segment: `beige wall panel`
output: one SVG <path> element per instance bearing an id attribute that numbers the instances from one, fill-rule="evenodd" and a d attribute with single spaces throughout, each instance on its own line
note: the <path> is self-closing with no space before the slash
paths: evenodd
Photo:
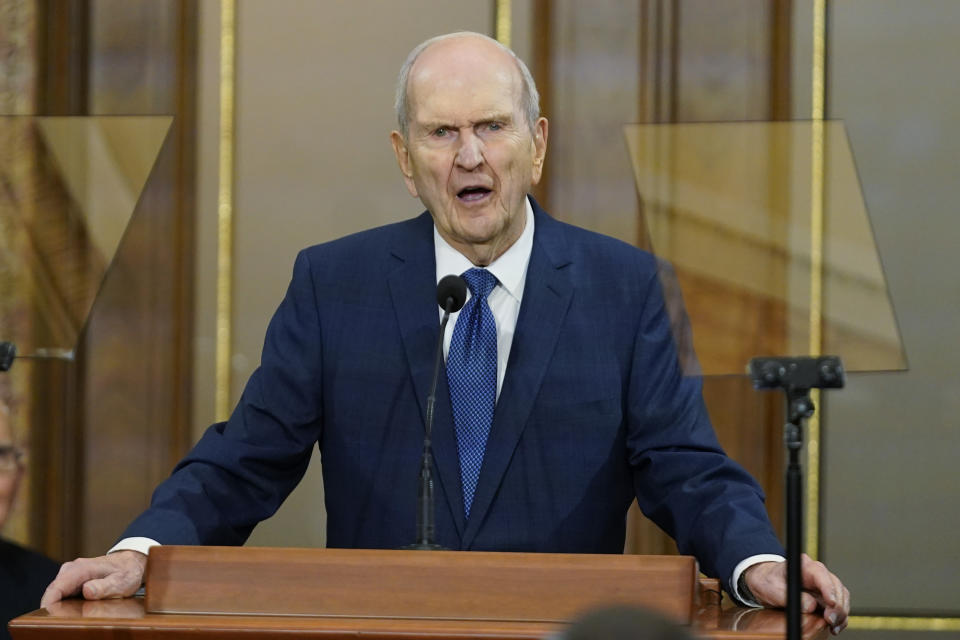
<path id="1" fill-rule="evenodd" d="M 638 3 L 623 3 L 616 0 L 599 0 L 589 3 L 564 0 L 553 4 L 552 94 L 550 98 L 551 112 L 544 114 L 551 122 L 548 153 L 549 191 L 548 205 L 556 218 L 628 241 L 634 240 L 638 233 L 637 196 L 622 128 L 623 123 L 637 122 L 639 103 L 639 37 L 640 11 Z"/>
<path id="2" fill-rule="evenodd" d="M 462 0 L 455 2 L 404 1 L 290 2 L 238 1 L 237 28 L 235 233 L 233 334 L 234 338 L 232 403 L 238 399 L 247 378 L 258 363 L 265 329 L 288 284 L 296 251 L 306 246 L 418 214 L 423 207 L 405 191 L 387 136 L 394 126 L 393 105 L 395 77 L 408 51 L 427 37 L 455 30 L 493 31 L 493 3 Z M 199 227 L 197 353 L 196 432 L 213 420 L 213 367 L 216 186 L 216 104 L 213 44 L 220 42 L 218 5 L 206 2 L 201 14 L 201 158 Z M 319 546 L 326 540 L 321 479 L 316 456 L 307 476 L 277 515 L 256 530 L 249 544 Z"/>
<path id="3" fill-rule="evenodd" d="M 960 616 L 956 588 L 960 565 L 960 481 L 956 461 L 960 445 L 960 351 L 956 334 L 960 323 L 960 268 L 956 162 L 960 154 L 960 134 L 956 126 L 960 94 L 953 63 L 960 55 L 960 4 L 952 0 L 851 0 L 830 4 L 828 116 L 845 120 L 910 365 L 908 373 L 851 375 L 847 389 L 825 398 L 822 522 L 822 556 L 849 584 L 857 613 L 870 613 Z"/>
<path id="4" fill-rule="evenodd" d="M 197 122 L 196 239 L 194 320 L 192 425 L 195 441 L 215 419 L 216 361 L 217 249 L 219 120 L 220 60 L 220 2 L 199 2 L 198 12 L 197 83 Z"/>
<path id="5" fill-rule="evenodd" d="M 810 120 L 812 116 L 812 81 L 813 31 L 813 0 L 793 0 L 791 7 L 792 11 L 791 20 L 791 118 L 797 120 Z"/>
<path id="6" fill-rule="evenodd" d="M 677 105 L 676 122 L 701 122 L 765 118 L 769 109 L 770 19 L 771 6 L 767 3 L 755 0 L 685 0 L 679 4 L 675 17 L 678 47 L 676 99 Z"/>
<path id="7" fill-rule="evenodd" d="M 534 63 L 533 59 L 534 51 L 533 32 L 537 18 L 533 7 L 534 0 L 511 0 L 510 4 L 511 12 L 511 37 L 510 46 L 517 55 L 532 70 Z"/>

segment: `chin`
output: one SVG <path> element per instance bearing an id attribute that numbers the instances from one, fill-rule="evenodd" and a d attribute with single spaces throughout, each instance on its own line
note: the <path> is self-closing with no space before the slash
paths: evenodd
<path id="1" fill-rule="evenodd" d="M 468 244 L 481 245 L 490 243 L 494 239 L 503 232 L 504 226 L 498 219 L 494 221 L 489 221 L 485 224 L 475 225 L 467 225 L 461 229 L 460 237 Z"/>

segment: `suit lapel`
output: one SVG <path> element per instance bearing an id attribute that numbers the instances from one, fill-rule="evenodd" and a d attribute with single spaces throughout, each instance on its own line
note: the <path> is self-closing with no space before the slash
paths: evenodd
<path id="1" fill-rule="evenodd" d="M 436 271 L 432 220 L 427 212 L 416 220 L 411 233 L 400 233 L 391 251 L 399 264 L 388 276 L 389 287 L 423 425 L 425 425 L 426 401 L 432 377 L 433 362 L 439 330 L 439 310 L 434 301 L 436 297 Z M 437 391 L 432 436 L 435 466 L 439 482 L 439 494 L 445 496 L 455 522 L 458 536 L 462 538 L 465 524 L 458 455 L 454 434 L 452 414 L 445 376 L 442 369 Z"/>
<path id="2" fill-rule="evenodd" d="M 494 498 L 527 422 L 551 358 L 573 294 L 573 287 L 565 267 L 569 262 L 561 227 L 534 203 L 535 219 L 535 235 L 517 324 L 501 394 L 498 400 L 470 517 L 463 535 L 463 549 L 469 549 L 479 530 Z"/>

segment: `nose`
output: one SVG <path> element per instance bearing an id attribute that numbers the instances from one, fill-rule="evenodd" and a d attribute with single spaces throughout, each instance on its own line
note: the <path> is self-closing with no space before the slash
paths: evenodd
<path id="1" fill-rule="evenodd" d="M 468 171 L 476 170 L 483 162 L 483 149 L 482 142 L 474 131 L 467 129 L 461 136 L 456 158 L 456 162 L 458 166 Z"/>

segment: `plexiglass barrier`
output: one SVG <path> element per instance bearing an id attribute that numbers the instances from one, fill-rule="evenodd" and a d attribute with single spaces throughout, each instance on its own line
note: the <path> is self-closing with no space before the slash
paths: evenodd
<path id="1" fill-rule="evenodd" d="M 78 339 L 172 123 L 171 116 L 101 117 L 0 117 L 0 340 L 15 343 L 20 356 L 72 358 Z"/>
<path id="2" fill-rule="evenodd" d="M 682 349 L 685 306 L 701 371 L 689 366 L 687 372 L 708 375 L 742 374 L 750 356 L 840 355 L 848 371 L 905 370 L 907 362 L 847 136 L 842 121 L 810 122 L 773 122 L 628 125 L 624 127 L 650 247 L 665 266 L 662 280 Z M 687 305 L 678 303 L 680 290 Z"/>

